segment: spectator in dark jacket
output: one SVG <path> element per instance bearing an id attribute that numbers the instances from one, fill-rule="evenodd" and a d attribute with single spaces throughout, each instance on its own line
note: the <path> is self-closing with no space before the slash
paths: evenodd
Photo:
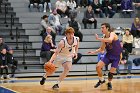
<path id="1" fill-rule="evenodd" d="M 30 12 L 33 11 L 33 8 L 36 7 L 40 13 L 41 12 L 43 11 L 43 4 L 42 0 L 29 0 L 29 6 L 28 6 L 30 10 Z"/>
<path id="2" fill-rule="evenodd" d="M 11 72 L 11 78 L 14 78 L 15 76 L 15 71 L 17 68 L 18 61 L 14 59 L 13 53 L 14 53 L 13 49 L 11 48 L 9 48 L 7 54 L 7 63 L 10 64 Z"/>
<path id="3" fill-rule="evenodd" d="M 6 78 L 9 78 L 8 67 L 7 58 L 6 51 L 8 51 L 4 48 L 3 48 L 0 53 L 0 74 L 1 74 L 0 78 L 3 79 L 4 79 L 4 78 L 3 74 L 4 76 L 3 70 L 5 70 L 6 74 Z"/>
<path id="4" fill-rule="evenodd" d="M 106 17 L 108 18 L 112 18 L 114 16 L 116 12 L 113 10 L 113 6 L 111 5 L 113 5 L 112 1 L 108 0 L 103 0 L 102 3 L 103 10 L 104 12 Z"/>
<path id="5" fill-rule="evenodd" d="M 84 28 L 87 29 L 87 24 L 88 24 L 92 25 L 94 22 L 94 29 L 98 28 L 97 27 L 97 21 L 94 16 L 94 12 L 91 5 L 89 5 L 88 8 L 84 13 L 84 17 L 82 21 L 84 25 Z M 91 28 L 91 27 L 90 26 L 90 28 Z"/>
<path id="6" fill-rule="evenodd" d="M 120 12 L 121 8 L 121 0 L 111 0 L 112 4 L 113 10 L 117 12 Z"/>
<path id="7" fill-rule="evenodd" d="M 79 37 L 81 43 L 83 39 L 83 34 L 81 32 L 81 26 L 78 21 L 75 21 L 77 20 L 73 17 L 72 16 L 66 25 L 66 29 L 68 27 L 72 27 L 73 28 L 75 32 L 74 35 L 78 37 Z"/>
<path id="8" fill-rule="evenodd" d="M 140 15 L 140 0 L 134 0 L 135 10 L 136 16 L 139 17 Z"/>
<path id="9" fill-rule="evenodd" d="M 104 17 L 102 9 L 102 5 L 100 4 L 99 0 L 93 0 L 95 1 L 91 3 L 93 4 L 91 4 L 95 14 L 99 15 L 100 18 L 103 18 Z"/>

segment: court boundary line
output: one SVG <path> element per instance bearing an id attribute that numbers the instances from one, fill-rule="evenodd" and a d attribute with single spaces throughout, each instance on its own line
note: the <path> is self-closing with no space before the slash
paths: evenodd
<path id="1" fill-rule="evenodd" d="M 12 91 L 16 93 L 22 93 L 17 91 L 16 91 L 6 87 L 2 86 L 0 86 L 1 87 L 8 90 Z"/>

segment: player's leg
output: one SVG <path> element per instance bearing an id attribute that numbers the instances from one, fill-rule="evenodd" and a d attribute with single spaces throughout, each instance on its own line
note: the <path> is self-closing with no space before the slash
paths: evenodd
<path id="1" fill-rule="evenodd" d="M 114 73 L 116 72 L 116 68 L 117 68 L 120 60 L 120 56 L 113 56 L 111 57 L 113 61 L 112 62 L 110 70 L 108 74 L 108 85 L 107 83 L 108 90 L 112 90 L 112 86 L 111 82 L 113 78 Z"/>
<path id="2" fill-rule="evenodd" d="M 98 62 L 98 63 L 96 67 L 96 70 L 99 78 L 99 82 L 97 82 L 97 83 L 94 87 L 96 88 L 100 85 L 104 83 L 105 83 L 105 82 L 102 72 L 102 68 L 104 67 L 105 63 L 102 61 Z"/>
<path id="3" fill-rule="evenodd" d="M 62 73 L 60 75 L 58 80 L 54 86 L 51 88 L 55 89 L 60 87 L 59 86 L 60 82 L 64 80 L 65 76 L 66 77 L 72 66 L 72 62 L 64 62 L 66 63 L 62 63 L 64 64 L 62 65 L 64 69 Z"/>
<path id="4" fill-rule="evenodd" d="M 111 67 L 109 72 L 108 75 L 108 80 L 107 87 L 108 85 L 108 90 L 112 90 L 112 86 L 111 82 L 113 78 L 113 76 L 116 70 L 116 69 L 117 68 Z"/>
<path id="5" fill-rule="evenodd" d="M 44 85 L 45 81 L 48 76 L 50 76 L 55 72 L 57 68 L 56 68 L 54 72 L 50 73 L 46 72 L 45 75 L 44 73 L 40 82 L 41 85 Z"/>

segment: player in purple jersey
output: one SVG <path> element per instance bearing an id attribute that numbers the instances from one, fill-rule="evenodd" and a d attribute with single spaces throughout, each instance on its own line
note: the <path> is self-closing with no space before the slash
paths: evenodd
<path id="1" fill-rule="evenodd" d="M 89 51 L 88 54 L 95 54 L 99 52 L 104 51 L 104 49 L 106 49 L 106 53 L 105 57 L 98 62 L 96 68 L 97 74 L 98 72 L 99 81 L 94 87 L 96 88 L 102 84 L 105 83 L 105 79 L 103 78 L 102 69 L 105 65 L 107 65 L 111 63 L 111 67 L 109 72 L 108 75 L 108 80 L 107 87 L 108 85 L 108 90 L 112 90 L 112 86 L 111 82 L 113 78 L 113 75 L 116 70 L 116 69 L 118 66 L 119 62 L 121 58 L 121 53 L 122 49 L 120 45 L 120 42 L 117 35 L 113 32 L 113 28 L 112 30 L 109 23 L 102 23 L 101 26 L 101 30 L 102 32 L 105 36 L 103 38 L 99 38 L 97 34 L 95 34 L 97 40 L 101 41 L 102 43 L 102 44 L 99 49 L 98 49 L 94 51 Z"/>

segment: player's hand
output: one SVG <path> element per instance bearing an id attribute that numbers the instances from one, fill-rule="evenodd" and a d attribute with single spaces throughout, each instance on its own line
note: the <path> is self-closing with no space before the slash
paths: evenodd
<path id="1" fill-rule="evenodd" d="M 50 61 L 48 61 L 44 64 L 53 63 Z"/>
<path id="2" fill-rule="evenodd" d="M 73 58 L 76 59 L 77 59 L 78 55 L 77 57 L 77 53 L 74 53 Z"/>
<path id="3" fill-rule="evenodd" d="M 95 54 L 95 52 L 93 51 L 89 51 L 88 54 Z"/>
<path id="4" fill-rule="evenodd" d="M 95 34 L 96 40 L 100 39 L 99 38 L 98 34 Z"/>

